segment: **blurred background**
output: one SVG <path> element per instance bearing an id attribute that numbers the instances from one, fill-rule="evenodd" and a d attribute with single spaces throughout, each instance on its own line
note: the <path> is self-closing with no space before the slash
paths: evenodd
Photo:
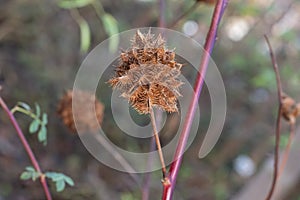
<path id="1" fill-rule="evenodd" d="M 21 114 L 16 114 L 17 119 L 25 133 L 43 169 L 62 172 L 72 177 L 75 182 L 75 187 L 67 187 L 65 191 L 57 193 L 53 184 L 49 183 L 54 199 L 61 200 L 72 199 L 76 200 L 87 199 L 111 199 L 132 200 L 141 199 L 141 190 L 136 182 L 128 175 L 105 166 L 93 158 L 83 146 L 77 134 L 72 134 L 63 124 L 57 113 L 57 103 L 66 90 L 72 88 L 76 73 L 81 63 L 89 51 L 113 34 L 133 28 L 155 26 L 167 27 L 182 32 L 203 44 L 210 22 L 214 6 L 213 1 L 175 0 L 121 0 L 117 1 L 99 0 L 0 0 L 0 80 L 3 87 L 1 95 L 10 108 L 20 101 L 33 105 L 36 101 L 49 116 L 48 131 L 48 145 L 44 147 L 34 136 L 29 135 L 28 130 L 30 119 Z M 299 87 L 300 81 L 299 60 L 300 38 L 300 2 L 289 0 L 284 1 L 274 0 L 231 0 L 220 25 L 218 37 L 212 56 L 222 75 L 227 92 L 227 115 L 222 135 L 212 152 L 202 160 L 198 158 L 199 147 L 210 119 L 210 107 L 206 108 L 209 101 L 209 93 L 204 89 L 199 104 L 203 111 L 198 136 L 185 154 L 175 190 L 174 199 L 193 200 L 203 199 L 208 200 L 238 199 L 264 199 L 271 181 L 275 123 L 277 108 L 276 82 L 268 50 L 262 34 L 268 34 L 280 68 L 284 91 L 300 102 Z M 22 181 L 18 178 L 26 166 L 31 165 L 21 143 L 5 114 L 1 108 L 0 118 L 0 200 L 44 199 L 44 195 L 40 182 Z M 287 166 L 287 171 L 281 178 L 284 182 L 284 187 L 279 184 L 279 190 L 276 199 L 285 200 L 300 200 L 300 164 L 294 161 L 300 160 L 300 153 L 295 139 L 292 151 L 296 152 L 292 163 Z M 123 140 L 118 135 L 114 136 L 114 131 L 119 131 L 110 120 L 110 103 L 106 97 L 112 90 L 108 87 L 98 92 L 97 96 L 105 107 L 102 128 L 111 131 L 110 139 L 125 148 L 143 151 L 145 144 L 150 146 L 150 142 L 131 140 Z M 161 171 L 150 173 L 151 179 L 150 184 L 149 199 L 160 199 L 162 189 L 160 180 Z M 283 122 L 281 145 L 282 149 L 288 140 L 288 124 Z M 167 142 L 173 135 L 163 134 L 161 140 Z M 149 123 L 149 119 L 144 116 L 138 119 L 140 123 Z M 146 176 L 138 173 L 137 177 L 142 181 Z M 110 47 L 114 49 L 116 41 L 111 41 Z"/>

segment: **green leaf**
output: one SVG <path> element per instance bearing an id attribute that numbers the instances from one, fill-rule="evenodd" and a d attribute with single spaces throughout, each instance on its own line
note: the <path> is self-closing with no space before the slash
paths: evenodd
<path id="1" fill-rule="evenodd" d="M 32 180 L 34 181 L 38 178 L 39 178 L 41 174 L 37 172 L 32 172 Z"/>
<path id="2" fill-rule="evenodd" d="M 116 36 L 112 37 L 111 36 L 118 33 L 119 32 L 118 28 L 118 24 L 116 19 L 111 15 L 106 13 L 107 14 L 102 15 L 101 19 L 105 30 L 106 32 L 111 38 L 109 40 L 109 47 L 110 51 L 116 51 L 119 43 L 119 36 L 115 35 Z"/>
<path id="3" fill-rule="evenodd" d="M 48 121 L 47 113 L 43 113 L 42 118 L 42 123 L 45 125 L 47 125 Z"/>
<path id="4" fill-rule="evenodd" d="M 46 171 L 45 176 L 53 181 L 55 180 L 53 180 L 57 173 L 53 172 L 47 172 Z"/>
<path id="5" fill-rule="evenodd" d="M 91 36 L 91 34 L 89 26 L 87 22 L 87 21 L 82 18 L 78 21 L 78 22 L 80 30 L 80 50 L 85 53 L 87 52 L 90 46 Z"/>
<path id="6" fill-rule="evenodd" d="M 17 104 L 25 109 L 25 110 L 30 111 L 31 109 L 31 107 L 26 103 L 22 102 L 18 102 Z"/>
<path id="7" fill-rule="evenodd" d="M 64 179 L 67 184 L 71 186 L 74 186 L 74 181 L 69 177 L 65 175 L 64 174 Z"/>
<path id="8" fill-rule="evenodd" d="M 25 180 L 27 180 L 31 178 L 34 181 L 42 175 L 33 168 L 34 167 L 29 166 L 24 169 L 27 171 L 22 172 L 21 177 L 20 175 L 20 179 Z"/>
<path id="9" fill-rule="evenodd" d="M 32 178 L 32 173 L 25 171 L 26 172 L 22 172 L 21 176 L 20 174 L 20 179 L 23 180 L 27 180 L 31 178 Z"/>
<path id="10" fill-rule="evenodd" d="M 71 186 L 74 186 L 74 182 L 71 178 L 67 176 L 62 173 L 52 172 L 47 172 L 46 171 L 45 176 L 50 179 L 54 182 L 56 183 L 56 190 L 59 192 L 63 190 L 64 190 L 65 186 L 66 183 Z"/>
<path id="11" fill-rule="evenodd" d="M 39 126 L 39 121 L 36 119 L 32 121 L 29 127 L 29 131 L 30 133 L 34 133 L 38 130 Z"/>
<path id="12" fill-rule="evenodd" d="M 59 180 L 63 180 L 64 178 L 62 173 L 52 172 L 48 172 L 44 174 L 47 175 L 45 176 L 51 179 L 51 180 L 55 182 Z"/>
<path id="13" fill-rule="evenodd" d="M 39 118 L 41 113 L 40 108 L 40 106 L 36 103 L 35 102 L 36 112 L 36 117 Z"/>
<path id="14" fill-rule="evenodd" d="M 65 183 L 64 180 L 60 180 L 56 182 L 56 191 L 59 192 L 63 191 L 65 187 Z"/>
<path id="15" fill-rule="evenodd" d="M 30 172 L 35 172 L 35 169 L 31 166 L 27 166 L 25 169 Z"/>
<path id="16" fill-rule="evenodd" d="M 92 3 L 95 0 L 61 0 L 58 2 L 58 6 L 65 9 L 80 8 L 88 5 Z"/>
<path id="17" fill-rule="evenodd" d="M 47 136 L 47 130 L 45 126 L 43 125 L 42 125 L 38 133 L 38 138 L 39 142 L 44 142 L 44 144 L 46 144 Z"/>

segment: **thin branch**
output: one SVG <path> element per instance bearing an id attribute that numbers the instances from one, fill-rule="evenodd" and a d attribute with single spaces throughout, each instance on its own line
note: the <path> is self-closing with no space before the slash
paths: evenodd
<path id="1" fill-rule="evenodd" d="M 147 171 L 149 171 L 149 172 L 144 174 L 144 177 L 142 185 L 142 200 L 149 200 L 150 190 L 151 174 L 150 170 L 152 165 L 153 165 L 153 154 L 151 154 L 148 156 L 147 163 Z M 161 130 L 162 122 L 162 114 L 163 114 L 161 110 L 157 110 L 155 114 L 157 128 L 159 128 L 156 130 Z M 149 152 L 151 152 L 155 150 L 155 138 L 153 137 L 152 136 L 149 150 Z"/>
<path id="2" fill-rule="evenodd" d="M 194 119 L 195 111 L 197 107 L 200 94 L 202 90 L 204 79 L 209 62 L 210 56 L 215 43 L 218 26 L 220 21 L 229 0 L 218 0 L 215 7 L 212 19 L 210 28 L 207 35 L 205 44 L 204 49 L 205 51 L 202 57 L 201 63 L 199 67 L 199 71 L 194 88 L 195 91 L 187 113 L 183 129 L 180 135 L 179 141 L 177 145 L 176 151 L 169 172 L 169 176 L 170 184 L 164 185 L 163 192 L 163 200 L 170 200 L 172 197 L 177 177 L 182 160 L 182 156 L 184 152 L 189 135 L 191 126 Z"/>
<path id="3" fill-rule="evenodd" d="M 289 128 L 290 126 L 290 132 L 288 142 L 286 147 L 284 151 L 283 157 L 280 165 L 278 174 L 278 178 L 280 177 L 286 165 L 290 152 L 291 145 L 295 135 L 295 122 L 291 122 Z"/>
<path id="4" fill-rule="evenodd" d="M 158 0 L 158 6 L 159 14 L 158 23 L 158 27 L 163 28 L 165 28 L 166 20 L 165 16 L 166 8 L 166 0 Z M 145 173 L 144 176 L 142 188 L 142 200 L 147 200 L 149 199 L 150 191 L 151 173 L 149 172 L 147 173 Z M 162 114 L 162 112 L 156 112 L 155 119 L 156 117 L 156 124 L 158 125 L 157 130 L 160 129 L 160 125 Z M 153 157 L 151 153 L 148 157 L 147 162 L 147 171 L 151 171 L 150 170 L 153 163 Z M 151 152 L 155 150 L 156 137 L 152 137 L 149 150 Z M 153 132 L 155 135 L 154 129 Z"/>
<path id="5" fill-rule="evenodd" d="M 279 150 L 280 134 L 281 126 L 282 106 L 282 97 L 283 93 L 282 88 L 282 83 L 281 83 L 279 71 L 275 56 L 272 49 L 271 45 L 267 36 L 265 34 L 264 36 L 266 41 L 268 45 L 272 62 L 272 64 L 276 77 L 277 86 L 278 102 L 279 103 L 277 115 L 276 126 L 276 131 L 274 153 L 274 171 L 272 183 L 271 187 L 266 198 L 266 200 L 270 200 L 274 192 L 278 178 L 278 170 L 279 154 Z"/>
<path id="6" fill-rule="evenodd" d="M 144 174 L 142 186 L 142 200 L 147 200 L 149 199 L 150 191 L 151 173 L 149 172 Z M 165 17 L 166 7 L 166 0 L 158 0 L 159 17 L 158 22 L 158 27 L 163 28 L 165 27 L 166 21 Z M 147 171 L 150 171 L 151 167 L 153 163 L 153 157 L 151 153 L 148 157 L 147 162 Z M 158 129 L 160 129 L 160 124 L 162 116 L 162 112 L 156 112 L 156 122 L 158 126 Z M 153 137 L 152 136 L 149 151 L 151 152 L 155 150 L 155 138 Z"/>
<path id="7" fill-rule="evenodd" d="M 151 177 L 151 172 L 147 172 L 149 173 L 144 173 L 142 189 L 142 200 L 149 200 L 150 187 Z M 152 154 L 150 154 L 147 159 L 147 171 L 150 171 L 152 164 L 153 158 Z M 155 149 L 155 140 L 152 136 L 150 146 L 150 152 L 154 151 Z"/>
<path id="8" fill-rule="evenodd" d="M 165 16 L 166 0 L 158 0 L 159 2 L 159 17 L 158 26 L 162 28 L 166 27 L 165 26 L 165 21 L 166 23 Z"/>
<path id="9" fill-rule="evenodd" d="M 129 172 L 133 172 L 135 171 L 131 165 L 128 162 L 118 151 L 113 148 L 113 146 L 108 143 L 102 136 L 103 135 L 97 134 L 92 134 L 99 143 L 115 158 L 115 160 L 119 162 L 122 167 L 123 167 L 125 171 Z M 129 174 L 135 182 L 139 185 L 139 179 L 136 173 L 129 173 Z"/>
<path id="10" fill-rule="evenodd" d="M 37 160 L 36 160 L 35 156 L 32 151 L 30 146 L 27 141 L 20 127 L 13 114 L 8 108 L 6 104 L 2 98 L 0 96 L 0 104 L 9 118 L 17 133 L 25 149 L 25 150 L 29 157 L 35 169 L 38 173 L 43 174 Z M 45 176 L 42 175 L 40 178 L 40 181 L 43 187 L 47 200 L 52 200 L 51 194 L 49 190 L 49 188 L 46 181 Z"/>
<path id="11" fill-rule="evenodd" d="M 174 21 L 170 23 L 171 24 L 166 27 L 170 28 L 174 28 L 177 24 L 177 23 L 183 19 L 188 15 L 191 13 L 197 8 L 200 1 L 194 1 L 193 5 L 187 10 L 176 18 Z"/>
<path id="12" fill-rule="evenodd" d="M 162 167 L 163 181 L 164 183 L 166 176 L 166 166 L 165 164 L 163 155 L 160 142 L 159 136 L 157 130 L 156 124 L 155 117 L 152 106 L 151 105 L 150 103 L 150 116 L 153 129 L 155 141 L 157 146 L 159 157 Z"/>

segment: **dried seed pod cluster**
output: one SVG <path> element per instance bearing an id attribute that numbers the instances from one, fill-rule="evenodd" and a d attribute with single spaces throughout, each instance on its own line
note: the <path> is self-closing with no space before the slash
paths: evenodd
<path id="1" fill-rule="evenodd" d="M 68 90 L 65 94 L 61 99 L 58 105 L 58 113 L 62 119 L 64 124 L 73 132 L 76 132 L 76 130 L 79 132 L 94 132 L 98 130 L 98 123 L 101 124 L 103 117 L 104 108 L 103 104 L 96 99 L 95 95 L 91 94 L 88 92 L 77 90 L 74 93 L 72 90 Z M 76 113 L 81 113 L 76 115 L 76 127 L 73 116 L 74 113 L 72 109 L 72 105 L 73 97 L 72 99 L 73 92 L 76 96 L 76 103 L 79 109 Z M 90 112 L 90 108 L 86 106 L 91 105 L 95 105 L 95 112 Z M 96 122 L 94 118 L 96 116 L 97 120 Z"/>
<path id="2" fill-rule="evenodd" d="M 290 123 L 295 123 L 298 116 L 300 116 L 300 103 L 298 103 L 296 104 L 295 100 L 288 96 L 289 95 L 284 94 L 282 97 L 282 116 Z"/>
<path id="3" fill-rule="evenodd" d="M 129 103 L 141 114 L 148 114 L 150 106 L 156 106 L 168 112 L 178 112 L 177 99 L 180 95 L 179 88 L 183 83 L 179 80 L 182 64 L 177 63 L 175 60 L 175 52 L 168 50 L 165 46 L 165 40 L 159 35 L 156 37 L 149 32 L 145 34 L 143 34 L 138 30 L 132 40 L 132 45 L 130 49 L 120 54 L 120 62 L 116 70 L 115 76 L 108 81 L 114 89 L 116 88 L 120 90 L 124 98 L 128 99 Z"/>

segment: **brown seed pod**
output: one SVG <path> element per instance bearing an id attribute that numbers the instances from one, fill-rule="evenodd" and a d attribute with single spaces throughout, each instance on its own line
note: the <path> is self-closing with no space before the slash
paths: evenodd
<path id="1" fill-rule="evenodd" d="M 175 62 L 175 53 L 165 47 L 165 40 L 159 35 L 156 37 L 149 32 L 145 34 L 143 34 L 138 30 L 131 41 L 132 45 L 130 49 L 121 53 L 119 66 L 116 69 L 115 77 L 111 78 L 108 82 L 114 89 L 118 89 L 123 97 L 127 99 L 132 106 L 141 114 L 145 114 L 149 113 L 149 106 L 155 106 L 169 112 L 178 112 L 177 103 L 177 99 L 180 95 L 179 88 L 183 83 L 179 80 L 182 64 Z"/>
<path id="2" fill-rule="evenodd" d="M 93 132 L 98 130 L 98 123 L 101 124 L 103 117 L 104 107 L 102 103 L 96 99 L 95 95 L 89 93 L 84 91 L 76 90 L 75 95 L 77 95 L 76 102 L 78 106 L 79 110 L 75 111 L 81 115 L 76 115 L 76 127 L 73 116 L 72 103 L 73 99 L 72 96 L 74 92 L 72 90 L 68 90 L 61 99 L 58 105 L 57 111 L 63 122 L 72 132 L 76 132 L 76 130 L 79 132 Z M 91 104 L 95 104 L 95 112 L 89 112 L 90 109 L 87 106 Z M 96 114 L 97 122 L 94 118 Z"/>
<path id="3" fill-rule="evenodd" d="M 296 104 L 295 100 L 288 96 L 289 95 L 284 94 L 282 97 L 282 116 L 290 123 L 295 123 L 296 119 L 300 114 L 300 103 Z"/>

